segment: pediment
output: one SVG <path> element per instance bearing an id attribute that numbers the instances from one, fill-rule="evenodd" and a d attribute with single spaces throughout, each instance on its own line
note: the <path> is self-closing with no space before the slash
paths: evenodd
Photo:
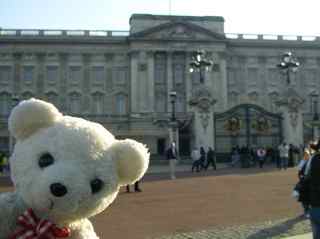
<path id="1" fill-rule="evenodd" d="M 221 34 L 210 31 L 197 25 L 191 23 L 179 22 L 168 22 L 170 23 L 165 23 L 149 29 L 139 32 L 133 34 L 128 37 L 131 39 L 158 40 L 194 40 L 221 41 L 225 40 L 225 36 Z"/>

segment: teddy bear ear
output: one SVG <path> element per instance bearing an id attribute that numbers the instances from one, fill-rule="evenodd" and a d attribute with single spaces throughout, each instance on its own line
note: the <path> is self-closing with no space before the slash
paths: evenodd
<path id="1" fill-rule="evenodd" d="M 142 144 L 134 140 L 128 139 L 117 141 L 111 145 L 109 149 L 115 157 L 120 186 L 131 184 L 137 181 L 142 178 L 146 171 L 148 167 L 149 163 L 149 157 L 150 155 L 147 148 Z"/>
<path id="2" fill-rule="evenodd" d="M 38 130 L 38 129 L 48 127 L 61 118 L 62 114 L 58 111 L 56 107 L 50 103 L 38 99 L 30 98 L 32 99 L 22 101 L 16 106 L 12 110 L 8 121 L 8 125 L 10 133 L 18 140 L 20 140 L 28 137 Z"/>

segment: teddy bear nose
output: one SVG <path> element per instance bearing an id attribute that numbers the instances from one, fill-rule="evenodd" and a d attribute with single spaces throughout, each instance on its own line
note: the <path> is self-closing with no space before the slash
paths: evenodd
<path id="1" fill-rule="evenodd" d="M 67 190 L 66 186 L 62 185 L 64 184 L 58 183 L 54 183 L 50 185 L 50 189 L 52 194 L 57 197 L 61 197 L 65 195 L 66 193 L 67 195 Z"/>

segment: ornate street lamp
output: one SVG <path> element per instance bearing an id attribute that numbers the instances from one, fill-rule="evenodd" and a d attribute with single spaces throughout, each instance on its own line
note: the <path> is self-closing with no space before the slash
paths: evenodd
<path id="1" fill-rule="evenodd" d="M 177 93 L 174 91 L 172 91 L 168 94 L 170 95 L 170 99 L 172 106 L 171 118 L 170 120 L 172 123 L 176 121 L 175 110 L 175 104 L 177 96 Z"/>
<path id="2" fill-rule="evenodd" d="M 276 66 L 285 72 L 286 76 L 287 84 L 290 85 L 290 71 L 295 72 L 296 72 L 298 68 L 300 65 L 300 63 L 293 57 L 291 52 L 287 52 L 283 54 L 281 61 L 281 62 Z"/>
<path id="3" fill-rule="evenodd" d="M 170 99 L 170 100 L 172 107 L 171 115 L 169 123 L 169 137 L 170 143 L 175 142 L 177 146 L 178 149 L 179 147 L 179 146 L 177 134 L 178 122 L 176 118 L 175 111 L 175 106 L 177 95 L 176 91 L 172 91 L 169 93 Z"/>
<path id="4" fill-rule="evenodd" d="M 213 64 L 213 61 L 206 58 L 205 56 L 205 52 L 203 51 L 198 51 L 194 53 L 192 57 L 192 61 L 190 62 L 190 66 L 189 70 L 191 73 L 197 71 L 195 72 L 199 72 L 200 79 L 200 83 L 203 84 L 204 82 L 204 74 L 206 71 L 210 71 Z"/>

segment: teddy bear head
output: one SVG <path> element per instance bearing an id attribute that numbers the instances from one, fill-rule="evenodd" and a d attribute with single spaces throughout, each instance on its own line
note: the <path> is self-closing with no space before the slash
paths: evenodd
<path id="1" fill-rule="evenodd" d="M 107 130 L 102 125 L 83 119 L 64 115 L 58 111 L 56 107 L 47 102 L 36 99 L 21 101 L 13 110 L 9 118 L 9 131 L 17 140 L 10 160 L 12 177 L 15 185 L 16 191 L 21 197 L 26 206 L 56 222 L 69 222 L 90 217 L 103 211 L 115 198 L 121 186 L 133 183 L 141 178 L 147 169 L 149 161 L 149 154 L 147 148 L 137 141 L 128 139 L 124 140 L 118 140 Z"/>

